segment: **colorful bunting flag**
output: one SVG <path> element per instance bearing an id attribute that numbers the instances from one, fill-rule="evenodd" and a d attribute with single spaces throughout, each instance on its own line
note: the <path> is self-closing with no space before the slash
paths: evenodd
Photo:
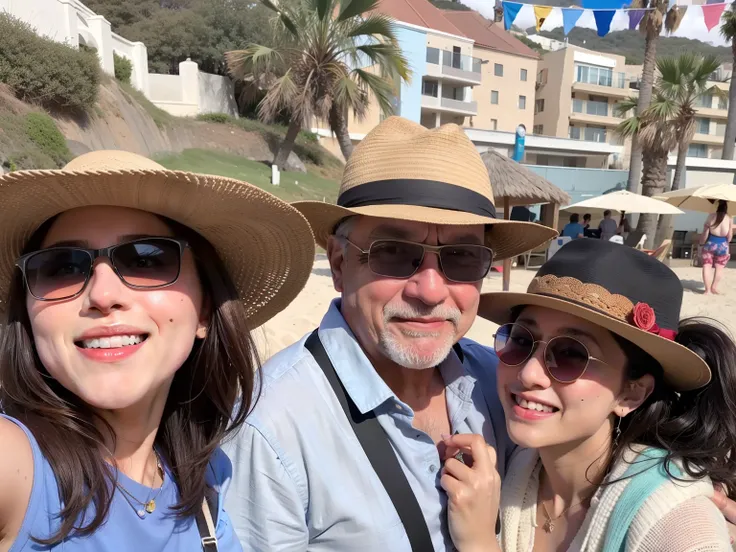
<path id="1" fill-rule="evenodd" d="M 503 2 L 504 18 L 504 28 L 508 31 L 512 26 L 513 22 L 517 16 L 523 4 L 519 3 L 509 2 Z"/>
<path id="2" fill-rule="evenodd" d="M 551 12 L 553 8 L 549 6 L 538 5 L 534 5 L 534 12 L 536 20 L 536 31 L 539 32 L 544 22 Z"/>
<path id="3" fill-rule="evenodd" d="M 725 2 L 720 4 L 713 4 L 703 5 L 702 8 L 704 19 L 705 24 L 708 30 L 709 31 L 719 23 L 723 12 L 726 6 Z"/>
<path id="4" fill-rule="evenodd" d="M 610 30 L 611 23 L 613 18 L 615 14 L 615 10 L 593 10 L 593 14 L 596 22 L 598 36 L 602 37 L 606 35 Z"/>
<path id="5" fill-rule="evenodd" d="M 636 29 L 646 12 L 646 10 L 642 9 L 629 9 L 631 10 L 626 10 L 628 14 L 629 18 L 629 29 L 632 30 Z"/>
<path id="6" fill-rule="evenodd" d="M 575 8 L 562 8 L 564 35 L 567 36 L 571 30 L 575 27 L 575 25 L 583 13 L 584 10 Z"/>

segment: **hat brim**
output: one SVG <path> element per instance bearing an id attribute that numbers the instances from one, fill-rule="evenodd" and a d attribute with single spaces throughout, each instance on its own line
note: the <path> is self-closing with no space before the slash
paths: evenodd
<path id="1" fill-rule="evenodd" d="M 511 322 L 512 309 L 519 306 L 537 306 L 571 314 L 606 329 L 639 347 L 659 362 L 663 369 L 665 382 L 676 391 L 690 391 L 707 385 L 711 378 L 710 369 L 703 359 L 694 352 L 680 344 L 645 331 L 607 315 L 569 301 L 546 295 L 508 292 L 492 292 L 481 295 L 478 311 L 478 315 L 499 325 Z"/>
<path id="2" fill-rule="evenodd" d="M 15 263 L 27 241 L 43 222 L 65 211 L 83 206 L 112 206 L 134 208 L 170 218 L 196 231 L 211 243 L 223 262 L 246 309 L 249 328 L 258 327 L 286 307 L 303 288 L 311 272 L 315 252 L 313 235 L 307 222 L 300 212 L 271 194 L 249 184 L 225 177 L 164 170 L 130 170 L 90 172 L 61 171 L 17 171 L 0 178 L 0 233 L 4 237 L 0 249 L 0 292 L 5 300 L 15 269 Z M 0 302 L 0 313 L 6 306 Z"/>
<path id="3" fill-rule="evenodd" d="M 494 260 L 501 260 L 514 257 L 539 246 L 555 238 L 559 234 L 554 229 L 534 223 L 491 218 L 465 212 L 412 205 L 403 205 L 393 204 L 346 208 L 332 204 L 315 201 L 301 201 L 292 203 L 308 220 L 314 232 L 316 243 L 326 249 L 327 240 L 340 220 L 353 215 L 361 215 L 382 218 L 388 218 L 435 224 L 462 225 L 492 225 L 491 229 L 486 232 L 485 244 L 494 251 Z"/>

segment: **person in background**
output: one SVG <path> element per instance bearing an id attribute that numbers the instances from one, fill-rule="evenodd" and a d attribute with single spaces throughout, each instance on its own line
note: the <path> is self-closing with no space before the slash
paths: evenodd
<path id="1" fill-rule="evenodd" d="M 718 287 L 723 275 L 724 270 L 730 258 L 730 243 L 734 235 L 733 220 L 728 214 L 728 206 L 726 201 L 719 200 L 716 212 L 709 215 L 705 222 L 700 242 L 701 252 L 702 274 L 706 295 L 719 293 Z"/>
<path id="2" fill-rule="evenodd" d="M 561 236 L 569 237 L 574 240 L 575 239 L 584 237 L 584 229 L 583 225 L 579 221 L 579 214 L 575 213 L 570 215 L 569 219 L 570 223 L 566 224 L 561 233 Z"/>
<path id="3" fill-rule="evenodd" d="M 599 229 L 601 233 L 600 238 L 601 240 L 608 241 L 617 234 L 618 230 L 618 225 L 614 219 L 612 218 L 612 214 L 611 210 L 605 210 L 604 213 L 604 217 L 599 224 Z"/>
<path id="4" fill-rule="evenodd" d="M 587 213 L 583 215 L 583 226 L 585 230 L 589 229 L 592 217 L 591 213 Z"/>

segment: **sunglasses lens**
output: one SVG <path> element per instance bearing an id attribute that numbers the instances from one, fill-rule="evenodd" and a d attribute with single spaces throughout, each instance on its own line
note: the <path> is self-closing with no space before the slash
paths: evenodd
<path id="1" fill-rule="evenodd" d="M 424 252 L 423 248 L 420 244 L 416 244 L 390 240 L 375 241 L 371 246 L 369 254 L 369 268 L 375 273 L 382 276 L 397 278 L 408 278 L 415 272 L 421 264 Z"/>
<path id="2" fill-rule="evenodd" d="M 91 269 L 91 257 L 86 252 L 69 248 L 58 248 L 39 252 L 27 259 L 25 274 L 28 287 L 32 295 L 39 299 L 52 300 L 64 299 L 75 295 L 80 292 L 83 288 Z"/>
<path id="3" fill-rule="evenodd" d="M 171 284 L 177 280 L 180 270 L 181 257 L 179 244 L 173 241 L 152 238 L 121 245 L 114 250 L 112 257 L 112 262 L 122 278 L 129 285 L 144 288 L 148 287 L 153 288 Z"/>
<path id="4" fill-rule="evenodd" d="M 498 328 L 495 337 L 494 347 L 497 355 L 501 362 L 509 366 L 517 366 L 523 363 L 531 357 L 534 349 L 534 339 L 532 334 L 523 326 L 516 324 L 507 324 Z"/>
<path id="5" fill-rule="evenodd" d="M 446 246 L 441 250 L 440 255 L 441 265 L 446 277 L 450 280 L 457 282 L 476 282 L 483 279 L 487 274 L 490 269 L 492 262 L 492 254 L 490 250 L 485 247 L 477 245 L 458 245 L 456 246 Z"/>
<path id="6" fill-rule="evenodd" d="M 590 357 L 587 348 L 580 342 L 573 338 L 560 336 L 550 340 L 546 348 L 545 358 L 545 362 L 550 375 L 559 381 L 565 383 L 574 381 L 581 377 L 587 366 Z"/>

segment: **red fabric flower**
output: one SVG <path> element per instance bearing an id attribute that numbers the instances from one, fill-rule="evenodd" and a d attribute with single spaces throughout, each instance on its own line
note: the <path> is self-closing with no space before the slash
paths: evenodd
<path id="1" fill-rule="evenodd" d="M 637 303 L 632 313 L 632 322 L 638 328 L 649 332 L 658 329 L 656 323 L 656 316 L 654 311 L 647 303 Z M 655 331 L 652 333 L 659 333 Z"/>

